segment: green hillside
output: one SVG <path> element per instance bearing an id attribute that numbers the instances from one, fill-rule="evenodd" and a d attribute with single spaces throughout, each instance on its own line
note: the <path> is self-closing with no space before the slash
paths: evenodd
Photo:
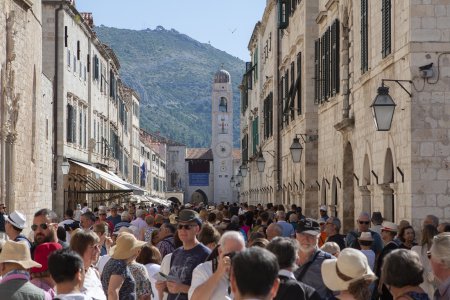
<path id="1" fill-rule="evenodd" d="M 149 29 L 139 31 L 99 26 L 94 28 L 101 41 L 111 47 L 119 58 L 121 66 L 120 74 L 123 81 L 137 91 L 141 98 L 140 126 L 146 130 L 154 132 L 158 132 L 162 135 L 191 147 L 209 147 L 211 139 L 211 93 L 213 77 L 216 71 L 222 67 L 230 72 L 233 86 L 234 123 L 234 146 L 239 147 L 239 125 L 240 97 L 239 86 L 245 66 L 243 61 L 209 45 L 201 43 L 175 30 L 167 30 L 160 26 L 153 30 Z"/>

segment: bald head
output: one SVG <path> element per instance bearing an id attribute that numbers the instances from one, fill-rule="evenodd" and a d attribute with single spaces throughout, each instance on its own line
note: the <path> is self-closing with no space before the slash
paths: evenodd
<path id="1" fill-rule="evenodd" d="M 270 241 L 274 238 L 277 237 L 282 236 L 283 231 L 282 227 L 279 224 L 273 223 L 269 225 L 266 230 L 267 239 Z"/>

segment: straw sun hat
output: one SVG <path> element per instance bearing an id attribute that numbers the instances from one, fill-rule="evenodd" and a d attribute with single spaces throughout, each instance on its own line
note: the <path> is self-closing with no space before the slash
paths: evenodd
<path id="1" fill-rule="evenodd" d="M 23 268 L 28 269 L 35 267 L 40 268 L 43 266 L 36 262 L 31 259 L 30 250 L 28 246 L 25 242 L 17 242 L 8 240 L 5 243 L 0 254 L 0 263 L 15 263 L 21 265 Z"/>
<path id="2" fill-rule="evenodd" d="M 323 261 L 321 268 L 324 284 L 330 289 L 334 291 L 343 291 L 348 290 L 350 283 L 368 276 L 375 276 L 369 265 L 366 256 L 361 251 L 351 248 L 345 248 L 340 253 L 338 259 L 328 259 Z"/>
<path id="3" fill-rule="evenodd" d="M 115 259 L 125 260 L 135 255 L 140 248 L 144 246 L 147 242 L 137 240 L 134 235 L 126 232 L 122 232 L 124 233 L 120 233 L 116 241 L 116 245 L 110 249 L 111 257 Z"/>

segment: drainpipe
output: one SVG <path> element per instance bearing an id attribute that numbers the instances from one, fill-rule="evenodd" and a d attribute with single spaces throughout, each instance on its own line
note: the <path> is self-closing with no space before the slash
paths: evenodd
<path id="1" fill-rule="evenodd" d="M 62 0 L 59 8 L 55 10 L 55 52 L 53 90 L 53 149 L 53 191 L 52 208 L 55 209 L 57 204 L 58 178 L 58 167 L 59 163 L 58 156 L 58 95 L 59 77 L 58 68 L 59 64 L 58 60 L 59 52 L 59 13 L 63 10 L 64 0 Z M 63 199 L 64 197 L 64 190 L 63 192 Z"/>

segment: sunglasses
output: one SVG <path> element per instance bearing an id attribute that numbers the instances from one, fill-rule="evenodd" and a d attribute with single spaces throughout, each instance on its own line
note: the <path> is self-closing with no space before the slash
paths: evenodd
<path id="1" fill-rule="evenodd" d="M 431 259 L 432 255 L 431 256 L 431 251 L 427 251 L 427 254 L 426 252 L 428 259 Z"/>
<path id="2" fill-rule="evenodd" d="M 189 230 L 194 227 L 198 225 L 194 224 L 196 225 L 192 224 L 183 224 L 185 225 L 179 224 L 178 227 L 179 230 L 183 229 L 188 230 Z"/>
<path id="3" fill-rule="evenodd" d="M 48 224 L 44 223 L 43 223 L 39 225 L 33 224 L 31 227 L 32 231 L 36 231 L 38 227 L 39 227 L 44 230 L 48 229 Z"/>
<path id="4" fill-rule="evenodd" d="M 370 221 L 359 221 L 358 220 L 359 224 L 363 224 L 368 225 L 370 224 Z"/>

